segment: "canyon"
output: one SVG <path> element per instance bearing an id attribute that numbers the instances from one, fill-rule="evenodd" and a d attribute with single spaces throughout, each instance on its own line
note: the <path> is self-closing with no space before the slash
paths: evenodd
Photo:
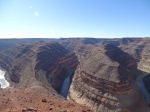
<path id="1" fill-rule="evenodd" d="M 53 99 L 55 107 L 53 105 L 54 110 L 50 111 L 63 111 L 72 112 L 70 111 L 79 112 L 90 112 L 88 111 L 97 112 L 150 112 L 149 105 L 141 89 L 136 81 L 137 78 L 143 76 L 143 83 L 147 91 L 149 91 L 149 86 L 148 84 L 149 78 L 144 79 L 145 77 L 150 75 L 150 38 L 131 38 L 109 39 L 87 38 L 71 38 L 49 39 L 39 39 L 0 39 L 0 66 L 5 72 L 5 78 L 9 83 L 9 87 L 5 89 L 0 89 L 1 93 L 10 93 L 15 94 L 17 93 L 18 97 L 24 97 L 18 93 L 23 92 L 25 99 L 33 99 L 33 103 L 27 103 L 21 106 L 16 95 L 14 99 L 17 99 L 13 102 L 11 101 L 4 106 L 1 102 L 1 111 L 7 110 L 11 107 L 12 110 L 17 108 L 25 112 L 29 110 L 38 112 L 43 105 L 46 105 L 45 110 L 41 108 L 41 112 L 49 111 L 50 104 L 46 104 L 43 102 Z M 40 94 L 45 95 L 44 99 L 42 103 L 35 103 L 37 99 L 42 101 L 42 99 L 35 98 L 30 97 L 35 94 L 40 98 Z M 69 104 L 74 106 L 63 107 L 63 106 Z M 3 97 L 8 98 L 10 94 Z M 38 109 L 36 107 L 37 105 L 41 105 Z M 17 105 L 12 105 L 15 101 Z M 61 104 L 61 102 L 66 102 L 66 104 Z M 69 110 L 73 107 L 76 109 Z M 25 100 L 21 100 L 22 104 Z M 57 109 L 59 105 L 61 108 Z M 26 107 L 33 107 L 31 108 L 24 108 Z"/>

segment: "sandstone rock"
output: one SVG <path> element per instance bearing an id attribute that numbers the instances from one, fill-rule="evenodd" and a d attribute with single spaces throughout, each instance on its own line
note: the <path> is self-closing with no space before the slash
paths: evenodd
<path id="1" fill-rule="evenodd" d="M 90 39 L 82 38 L 72 39 L 59 39 L 53 40 L 56 42 L 48 42 L 48 38 L 45 43 L 42 39 L 28 39 L 23 41 L 27 42 L 22 44 L 23 40 L 19 40 L 20 42 L 15 43 L 13 39 L 14 44 L 10 46 L 6 45 L 0 53 L 0 67 L 6 71 L 6 78 L 10 83 L 10 87 L 17 87 L 29 89 L 32 91 L 36 91 L 39 94 L 43 94 L 47 93 L 60 101 L 64 101 L 64 98 L 57 94 L 57 92 L 59 93 L 62 87 L 64 79 L 71 74 L 73 78 L 68 95 L 68 99 L 77 103 L 85 105 L 89 107 L 94 111 L 99 112 L 146 112 L 146 103 L 140 90 L 135 81 L 136 77 L 144 73 L 150 73 L 149 68 L 150 64 L 149 59 L 150 55 L 149 52 L 150 44 L 149 38 L 140 38 L 136 39 L 132 38 L 114 39 L 100 39 L 88 38 Z M 27 106 L 31 108 L 23 108 L 23 111 L 35 111 L 39 110 L 31 105 Z M 56 111 L 54 105 L 54 101 L 49 104 L 54 106 L 49 108 L 45 107 L 48 110 L 41 110 L 44 111 Z M 67 103 L 63 108 L 73 108 L 74 104 Z M 49 102 L 48 98 L 42 97 L 45 104 Z M 61 108 L 59 111 L 68 111 Z M 31 100 L 28 102 L 32 103 L 35 101 Z M 42 98 L 38 100 L 42 103 Z M 63 105 L 59 104 L 58 106 L 59 108 Z M 25 94 L 30 94 L 30 91 Z M 84 111 L 91 111 L 89 110 L 81 110 Z M 41 42 L 36 42 L 39 40 Z M 6 96 L 2 96 L 3 98 Z"/>
<path id="2" fill-rule="evenodd" d="M 79 57 L 80 63 L 78 66 L 76 71 L 71 85 L 69 91 L 68 95 L 68 99 L 69 99 L 78 103 L 83 104 L 91 108 L 93 111 L 97 112 L 117 112 L 124 111 L 139 112 L 143 111 L 143 107 L 141 106 L 135 107 L 132 105 L 140 105 L 139 101 L 146 102 L 143 98 L 142 94 L 138 87 L 133 78 L 134 74 L 138 72 L 136 62 L 137 60 L 117 47 L 110 44 L 106 44 L 106 45 L 98 47 L 94 49 L 87 55 L 83 58 Z M 130 65 L 131 61 L 134 64 Z"/>

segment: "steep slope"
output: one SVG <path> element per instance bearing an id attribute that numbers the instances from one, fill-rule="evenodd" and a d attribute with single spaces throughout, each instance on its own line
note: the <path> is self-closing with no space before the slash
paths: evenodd
<path id="1" fill-rule="evenodd" d="M 56 42 L 46 42 L 42 41 L 38 42 L 34 39 L 26 40 L 25 38 L 25 43 L 19 41 L 19 44 L 12 45 L 7 47 L 8 43 L 2 52 L 0 50 L 0 69 L 6 71 L 6 78 L 10 83 L 11 87 L 23 88 L 27 88 L 32 91 L 45 94 L 46 93 L 53 95 L 53 97 L 61 101 L 65 99 L 56 93 L 60 93 L 64 85 L 65 80 L 69 78 L 69 84 L 71 84 L 70 88 L 68 94 L 68 99 L 77 103 L 85 105 L 91 108 L 93 111 L 98 112 L 146 112 L 147 105 L 139 88 L 134 80 L 140 75 L 150 73 L 149 68 L 150 64 L 149 60 L 150 54 L 149 50 L 150 46 L 149 38 L 140 39 L 142 38 L 134 39 L 130 38 L 116 39 L 103 39 L 85 38 L 81 39 L 78 38 L 74 39 L 59 39 L 53 40 Z M 32 110 L 32 108 L 27 108 L 23 111 L 28 111 Z M 147 85 L 148 79 L 145 84 L 148 89 L 150 84 Z M 3 92 L 7 94 L 7 91 Z M 39 103 L 42 105 L 44 103 Z M 17 107 L 12 107 L 15 109 Z M 56 111 L 60 111 L 58 106 L 59 109 Z"/>
<path id="2" fill-rule="evenodd" d="M 140 70 L 145 72 L 150 73 L 150 38 L 144 38 L 142 39 L 135 39 L 137 40 L 133 42 L 126 45 L 121 46 L 121 49 L 126 52 L 128 53 L 139 60 L 138 65 L 138 69 L 140 69 Z"/>
<path id="3" fill-rule="evenodd" d="M 138 69 L 139 69 L 145 72 L 150 73 L 150 38 L 146 38 L 148 39 L 143 39 L 143 41 L 139 42 L 136 49 L 135 50 L 139 53 L 140 57 L 140 60 L 138 64 Z"/>
<path id="4" fill-rule="evenodd" d="M 25 88 L 33 88 L 43 92 L 49 90 L 47 91 L 51 90 L 52 92 L 51 86 L 58 92 L 61 90 L 64 79 L 73 71 L 75 70 L 78 63 L 77 59 L 75 55 L 76 54 L 72 54 L 58 43 L 50 43 L 40 42 L 38 43 L 28 43 L 22 44 L 19 46 L 11 48 L 0 53 L 0 66 L 6 71 L 6 75 L 9 82 L 10 82 L 10 86 L 20 87 Z"/>
<path id="5" fill-rule="evenodd" d="M 46 76 L 48 80 L 55 89 L 55 91 L 56 89 L 59 93 L 62 88 L 63 82 L 67 76 L 68 77 L 70 75 L 72 75 L 76 69 L 77 65 L 78 65 L 78 61 L 77 58 L 74 53 L 72 54 L 67 55 L 63 58 L 62 58 L 58 61 L 48 70 L 47 75 L 48 76 Z"/>
<path id="6" fill-rule="evenodd" d="M 78 64 L 78 62 L 77 58 L 74 53 L 71 53 L 59 44 L 57 43 L 53 43 L 40 42 L 36 43 L 25 43 L 15 47 L 10 48 L 0 53 L 0 66 L 2 70 L 6 72 L 6 79 L 9 81 L 11 89 L 7 91 L 7 89 L 5 90 L 1 90 L 1 93 L 4 93 L 5 95 L 0 94 L 4 97 L 4 101 L 1 102 L 4 103 L 6 99 L 12 95 L 9 94 L 13 94 L 18 95 L 13 97 L 7 101 L 5 105 L 1 104 L 1 106 L 0 110 L 2 111 L 9 110 L 10 106 L 13 111 L 37 111 L 41 110 L 41 112 L 50 111 L 69 111 L 69 112 L 78 110 L 87 112 L 90 111 L 90 110 L 77 105 L 77 104 L 70 103 L 67 101 L 62 97 L 58 94 L 62 88 L 63 83 L 66 77 L 67 77 L 72 73 L 74 72 Z M 41 97 L 40 94 L 45 94 L 47 93 L 54 96 L 53 97 L 53 98 L 45 101 L 45 99 L 41 102 L 35 103 Z M 27 96 L 30 92 L 23 91 L 23 87 L 26 91 L 28 88 L 31 92 L 31 95 Z M 49 104 L 49 100 L 53 100 L 53 105 Z M 18 88 L 22 88 L 22 90 L 15 89 L 12 87 Z M 61 104 L 61 101 L 66 102 L 68 102 L 68 103 Z M 37 98 L 32 95 L 36 95 L 37 93 Z M 34 100 L 28 101 L 29 98 Z M 48 109 L 53 109 L 51 110 L 46 110 Z M 32 91 L 35 91 L 34 94 Z M 20 96 L 20 92 L 22 93 Z M 24 97 L 21 95 L 25 95 Z M 16 99 L 14 100 L 11 99 Z M 45 104 L 46 101 L 46 106 Z M 56 104 L 57 106 L 54 105 Z M 19 110 L 16 109 L 18 108 Z"/>
<path id="7" fill-rule="evenodd" d="M 134 112 L 144 112 L 143 108 L 144 109 L 146 105 L 141 92 L 138 87 L 134 80 L 135 73 L 136 74 L 141 72 L 137 70 L 137 60 L 132 57 L 128 54 L 122 51 L 122 50 L 115 46 L 110 44 L 106 44 L 106 45 L 93 48 L 89 54 L 84 57 L 85 56 L 79 56 L 80 63 L 78 66 L 76 71 L 71 85 L 69 90 L 68 97 L 71 100 L 81 104 L 84 104 L 92 109 L 93 111 L 98 112 L 121 112 L 125 111 Z"/>

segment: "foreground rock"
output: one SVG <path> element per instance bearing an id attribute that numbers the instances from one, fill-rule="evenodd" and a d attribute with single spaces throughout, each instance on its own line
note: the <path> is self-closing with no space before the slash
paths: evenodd
<path id="1" fill-rule="evenodd" d="M 24 89 L 10 88 L 8 89 L 2 90 L 1 88 L 0 93 L 0 112 L 90 112 L 90 111 L 87 107 L 81 106 L 75 103 L 67 101 L 68 100 L 61 100 L 55 97 L 54 98 L 54 94 L 44 94 L 38 93 L 35 91 L 31 89 Z"/>

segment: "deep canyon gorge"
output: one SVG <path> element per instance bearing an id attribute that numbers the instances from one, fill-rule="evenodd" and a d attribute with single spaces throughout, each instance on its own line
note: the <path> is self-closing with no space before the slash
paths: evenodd
<path id="1" fill-rule="evenodd" d="M 0 39 L 0 67 L 5 73 L 5 78 L 9 83 L 9 87 L 0 90 L 0 97 L 4 99 L 0 101 L 0 111 L 3 112 L 11 108 L 12 110 L 17 111 L 18 107 L 18 112 L 23 111 L 25 112 L 29 110 L 31 111 L 44 112 L 48 111 L 69 112 L 117 112 L 150 112 L 149 105 L 149 98 L 146 94 L 150 95 L 149 84 L 150 78 L 144 78 L 150 76 L 150 38 L 127 38 L 109 39 L 87 38 L 70 38 L 50 39 L 39 39 Z M 6 104 L 2 105 L 9 96 L 11 94 L 17 94 L 13 98 L 8 100 Z M 52 108 L 50 105 L 53 100 Z M 43 96 L 40 99 L 40 94 Z M 32 108 L 25 108 L 30 107 Z"/>

